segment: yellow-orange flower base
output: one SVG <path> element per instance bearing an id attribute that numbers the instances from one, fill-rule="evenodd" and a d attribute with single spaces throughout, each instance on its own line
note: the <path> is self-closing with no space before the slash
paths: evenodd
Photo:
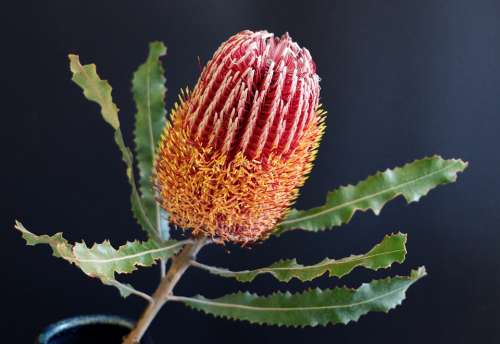
<path id="1" fill-rule="evenodd" d="M 303 185 L 312 166 L 320 139 L 324 130 L 324 111 L 319 109 L 314 121 L 307 129 L 294 152 L 286 160 L 279 156 L 270 156 L 266 164 L 249 160 L 240 152 L 230 162 L 227 155 L 199 145 L 191 141 L 188 130 L 182 125 L 186 117 L 187 103 L 182 101 L 172 110 L 171 121 L 165 131 L 159 151 L 156 166 L 156 184 L 159 188 L 161 206 L 170 213 L 170 221 L 183 229 L 191 229 L 194 235 L 203 234 L 213 238 L 245 244 L 266 238 L 287 211 L 298 195 L 298 189 Z"/>
<path id="2" fill-rule="evenodd" d="M 312 166 L 318 144 L 324 130 L 324 116 L 319 104 L 319 78 L 316 72 L 316 67 L 308 50 L 300 47 L 286 34 L 279 38 L 265 31 L 252 32 L 247 30 L 233 36 L 223 43 L 203 70 L 193 91 L 183 93 L 179 103 L 174 108 L 159 147 L 155 167 L 155 184 L 161 206 L 170 213 L 170 221 L 185 229 L 191 229 L 195 235 L 202 234 L 221 240 L 245 244 L 266 238 L 294 201 Z"/>

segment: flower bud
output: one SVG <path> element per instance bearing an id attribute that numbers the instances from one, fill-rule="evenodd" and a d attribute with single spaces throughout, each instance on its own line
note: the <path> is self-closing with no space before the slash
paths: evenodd
<path id="1" fill-rule="evenodd" d="M 324 127 L 324 113 L 318 105 L 320 87 L 315 65 L 308 50 L 300 47 L 286 34 L 279 38 L 265 31 L 243 31 L 231 37 L 220 46 L 203 70 L 192 92 L 181 92 L 180 102 L 175 105 L 161 140 L 155 166 L 155 182 L 161 207 L 170 213 L 170 222 L 184 229 L 191 229 L 194 235 L 203 234 L 216 239 L 246 244 L 266 238 L 283 217 L 298 196 L 298 188 L 303 185 L 311 168 Z"/>

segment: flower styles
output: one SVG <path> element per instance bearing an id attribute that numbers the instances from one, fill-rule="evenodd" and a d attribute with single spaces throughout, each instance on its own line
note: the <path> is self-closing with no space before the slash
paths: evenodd
<path id="1" fill-rule="evenodd" d="M 298 188 L 303 185 L 312 166 L 320 139 L 324 131 L 324 111 L 318 106 L 320 87 L 315 65 L 308 50 L 300 47 L 286 34 L 279 38 L 266 31 L 253 32 L 246 30 L 231 37 L 220 46 L 203 70 L 193 91 L 181 92 L 180 101 L 174 107 L 160 143 L 155 165 L 154 179 L 160 205 L 169 212 L 171 222 L 182 228 L 191 229 L 194 235 L 203 234 L 219 240 L 246 244 L 267 238 L 298 196 Z"/>

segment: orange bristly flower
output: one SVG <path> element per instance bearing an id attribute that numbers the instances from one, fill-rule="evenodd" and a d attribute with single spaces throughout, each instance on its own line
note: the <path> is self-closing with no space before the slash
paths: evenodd
<path id="1" fill-rule="evenodd" d="M 193 91 L 182 92 L 179 103 L 175 105 L 161 140 L 155 166 L 155 182 L 161 207 L 170 213 L 170 221 L 181 228 L 191 229 L 194 235 L 202 234 L 220 240 L 246 244 L 266 238 L 286 213 L 298 196 L 298 188 L 303 185 L 311 169 L 320 139 L 324 131 L 324 112 L 318 104 L 320 88 L 315 65 L 308 50 L 300 47 L 286 34 L 279 38 L 265 31 L 243 31 L 233 36 L 220 46 L 203 70 Z"/>

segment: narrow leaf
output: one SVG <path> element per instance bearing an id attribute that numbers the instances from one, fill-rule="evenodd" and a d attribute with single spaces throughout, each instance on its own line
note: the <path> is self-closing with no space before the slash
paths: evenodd
<path id="1" fill-rule="evenodd" d="M 122 155 L 122 159 L 126 166 L 126 175 L 132 190 L 131 195 L 131 206 L 133 215 L 152 239 L 161 244 L 162 239 L 160 238 L 153 221 L 152 223 L 147 215 L 146 210 L 144 206 L 135 182 L 133 171 L 133 155 L 129 148 L 125 145 L 121 131 L 117 130 L 114 135 L 115 141 Z"/>
<path id="2" fill-rule="evenodd" d="M 109 241 L 105 241 L 99 244 L 94 244 L 91 248 L 87 247 L 85 243 L 75 243 L 73 250 L 74 256 L 79 267 L 88 275 L 99 277 L 103 276 L 112 279 L 116 274 L 130 273 L 137 270 L 137 266 L 149 267 L 155 264 L 158 259 L 167 259 L 174 255 L 182 247 L 183 243 L 172 240 L 166 241 L 159 245 L 151 239 L 145 242 L 136 241 L 128 242 L 117 249 L 112 247 Z"/>
<path id="3" fill-rule="evenodd" d="M 306 266 L 297 263 L 295 259 L 279 261 L 267 267 L 253 270 L 237 271 L 235 272 L 224 269 L 212 267 L 200 264 L 200 267 L 205 269 L 214 274 L 224 277 L 234 278 L 241 282 L 249 282 L 259 275 L 268 273 L 272 275 L 280 281 L 287 282 L 294 278 L 304 281 L 310 281 L 327 273 L 331 277 L 336 277 L 340 278 L 348 274 L 357 267 L 363 267 L 373 270 L 390 267 L 395 262 L 402 263 L 406 255 L 406 248 L 405 246 L 407 238 L 405 234 L 399 233 L 385 236 L 381 243 L 375 245 L 368 253 L 361 255 L 353 255 L 349 257 L 337 260 L 327 258 L 317 264 Z"/>
<path id="4" fill-rule="evenodd" d="M 399 276 L 378 280 L 363 284 L 357 289 L 351 289 L 343 287 L 325 290 L 315 289 L 296 294 L 278 292 L 266 297 L 260 296 L 246 292 L 241 292 L 224 296 L 216 299 L 207 299 L 202 296 L 190 297 L 173 296 L 172 301 L 180 301 L 192 308 L 219 317 L 235 320 L 244 320 L 252 323 L 270 325 L 300 327 L 334 324 L 346 324 L 352 321 L 356 321 L 362 316 L 370 312 L 387 312 L 401 304 L 405 297 L 407 289 L 426 274 L 425 268 L 423 267 L 411 272 L 410 276 L 403 277 Z"/>
<path id="5" fill-rule="evenodd" d="M 168 259 L 179 251 L 185 243 L 172 240 L 166 241 L 159 246 L 155 241 L 151 240 L 144 242 L 136 241 L 132 242 L 128 242 L 117 249 L 113 248 L 108 240 L 99 244 L 95 244 L 90 248 L 84 243 L 69 244 L 60 233 L 51 236 L 47 235 L 38 236 L 27 230 L 20 222 L 16 221 L 15 228 L 20 231 L 27 244 L 31 246 L 42 244 L 48 244 L 52 249 L 53 255 L 69 262 L 80 268 L 87 276 L 98 278 L 105 284 L 117 287 L 122 295 L 127 295 L 134 290 L 130 285 L 122 284 L 115 280 L 115 274 L 121 274 L 130 273 L 136 270 L 138 266 L 148 267 L 154 265 L 158 259 Z"/>
<path id="6" fill-rule="evenodd" d="M 344 186 L 327 194 L 326 205 L 302 211 L 292 210 L 284 221 L 280 223 L 275 234 L 279 235 L 286 231 L 297 229 L 317 232 L 347 223 L 357 211 L 363 211 L 372 210 L 377 216 L 385 204 L 389 201 L 399 196 L 403 196 L 408 203 L 416 202 L 423 196 L 438 185 L 450 183 L 455 181 L 458 173 L 463 171 L 467 167 L 468 163 L 455 159 L 445 160 L 438 156 L 434 156 L 412 162 L 397 168 L 378 173 L 355 185 Z"/>
<path id="7" fill-rule="evenodd" d="M 119 128 L 118 110 L 117 106 L 113 103 L 111 95 L 112 88 L 106 80 L 101 80 L 97 74 L 95 64 L 90 64 L 82 66 L 77 55 L 71 54 L 69 55 L 70 63 L 70 69 L 73 74 L 72 80 L 82 88 L 86 98 L 99 104 L 101 108 L 101 113 L 105 121 L 115 129 Z"/>
<path id="8" fill-rule="evenodd" d="M 140 66 L 134 74 L 132 82 L 132 90 L 137 109 L 135 120 L 135 128 L 134 133 L 137 163 L 140 175 L 139 185 L 141 193 L 142 203 L 145 209 L 146 216 L 148 217 L 150 222 L 155 224 L 161 238 L 165 240 L 169 237 L 168 221 L 166 220 L 167 214 L 161 214 L 159 205 L 156 201 L 152 183 L 152 170 L 155 157 L 155 151 L 161 136 L 162 131 L 165 124 L 166 116 L 164 99 L 166 93 L 164 72 L 160 58 L 166 54 L 166 48 L 162 42 L 152 42 L 149 46 L 149 54 L 145 63 Z M 146 224 L 138 219 L 141 226 L 146 227 Z"/>
<path id="9" fill-rule="evenodd" d="M 124 284 L 117 281 L 113 279 L 110 280 L 102 278 L 101 281 L 103 284 L 111 286 L 117 288 L 120 294 L 123 298 L 126 298 L 132 294 L 138 293 L 137 292 L 134 287 L 129 284 Z"/>
<path id="10" fill-rule="evenodd" d="M 158 242 L 161 242 L 154 223 L 150 221 L 148 217 L 135 183 L 133 172 L 133 155 L 129 148 L 125 145 L 120 127 L 118 115 L 118 108 L 113 102 L 111 92 L 112 90 L 107 81 L 100 79 L 96 72 L 95 64 L 81 65 L 78 55 L 69 55 L 70 63 L 70 68 L 73 75 L 72 80 L 81 87 L 86 98 L 99 104 L 101 108 L 101 113 L 105 121 L 111 125 L 114 129 L 114 139 L 122 155 L 122 159 L 126 165 L 126 172 L 127 178 L 132 189 L 132 211 L 152 239 Z"/>

